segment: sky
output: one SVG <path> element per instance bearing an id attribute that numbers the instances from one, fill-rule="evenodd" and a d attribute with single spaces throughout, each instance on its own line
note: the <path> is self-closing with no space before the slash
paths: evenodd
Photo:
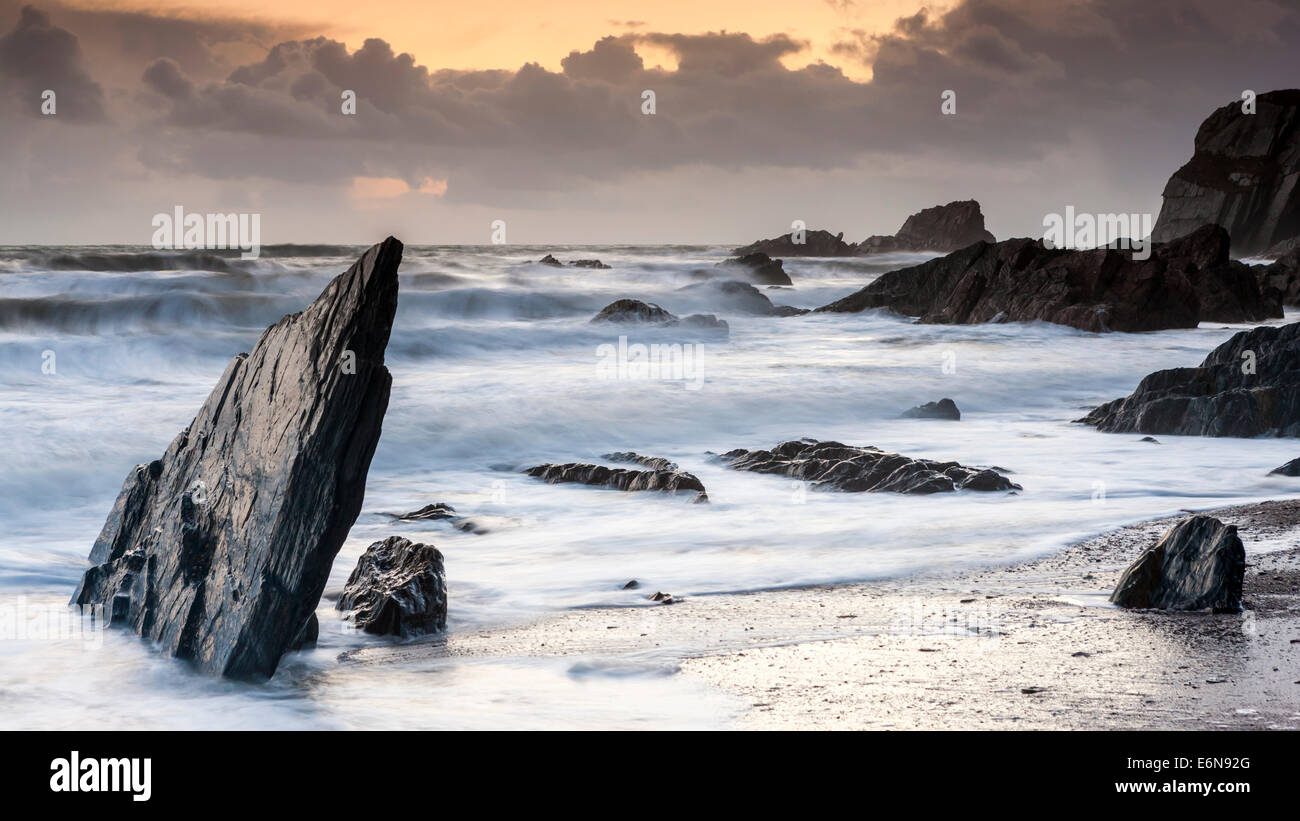
<path id="1" fill-rule="evenodd" d="M 155 213 L 260 213 L 262 242 L 371 243 L 391 233 L 409 243 L 487 244 L 499 219 L 510 243 L 740 243 L 788 232 L 793 220 L 844 234 L 847 242 L 896 231 L 908 214 L 935 204 L 974 197 L 996 236 L 1039 236 L 1048 213 L 1157 213 L 1165 180 L 1191 155 L 1197 125 L 1215 109 L 1253 91 L 1300 86 L 1300 0 L 880 0 L 696 0 L 451 3 L 402 0 L 279 2 L 261 0 L 27 3 L 0 1 L 0 244 L 150 243 Z M 955 114 L 941 109 L 946 91 L 954 92 Z M 343 110 L 347 91 L 355 93 L 355 114 Z M 55 91 L 53 114 L 42 100 Z"/>

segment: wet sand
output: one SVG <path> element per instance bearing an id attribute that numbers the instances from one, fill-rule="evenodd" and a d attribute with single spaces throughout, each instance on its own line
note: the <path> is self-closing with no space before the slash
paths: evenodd
<path id="1" fill-rule="evenodd" d="M 419 663 L 420 658 L 456 656 L 568 656 L 636 669 L 662 665 L 734 696 L 740 708 L 731 721 L 738 728 L 762 729 L 1300 729 L 1300 500 L 1228 507 L 1206 512 L 1238 527 L 1247 552 L 1243 615 L 1121 610 L 1106 601 L 1121 571 L 1180 517 L 1145 522 L 1080 543 L 1050 558 L 1006 568 L 857 585 L 694 597 L 667 606 L 570 610 L 521 626 L 354 651 L 340 659 L 349 664 Z"/>

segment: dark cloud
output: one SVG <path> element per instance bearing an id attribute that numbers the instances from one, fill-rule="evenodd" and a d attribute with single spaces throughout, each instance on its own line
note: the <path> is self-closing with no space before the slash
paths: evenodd
<path id="1" fill-rule="evenodd" d="M 1150 207 L 1167 177 L 1190 153 L 1195 128 L 1210 111 L 1246 90 L 1294 86 L 1300 73 L 1300 11 L 1275 0 L 1062 0 L 963 0 L 944 13 L 917 11 L 883 33 L 852 32 L 831 51 L 860 61 L 873 77 L 864 83 L 808 56 L 807 44 L 785 35 L 757 39 L 743 32 L 680 33 L 625 31 L 568 54 L 556 72 L 533 63 L 490 70 L 431 69 L 377 38 L 354 50 L 327 36 L 264 39 L 280 31 L 234 21 L 190 23 L 138 15 L 94 18 L 114 25 L 79 28 L 58 13 L 59 29 L 36 11 L 0 42 L 0 80 L 27 95 L 39 76 L 61 75 L 111 116 L 102 140 L 129 146 L 137 164 L 121 175 L 165 174 L 207 180 L 342 186 L 355 176 L 399 176 L 415 189 L 425 177 L 449 181 L 444 202 L 541 209 L 584 200 L 625 181 L 655 179 L 661 193 L 679 185 L 685 198 L 698 179 L 786 180 L 770 197 L 782 208 L 800 176 L 844 175 L 863 198 L 886 180 L 904 179 L 919 201 L 878 206 L 898 213 L 875 232 L 892 231 L 905 213 L 938 200 L 978 196 L 993 221 L 1001 213 L 1032 214 L 1040 199 L 1107 195 L 1114 211 Z M 669 51 L 673 68 L 648 67 L 637 50 Z M 949 88 L 957 93 L 957 116 L 943 116 L 939 96 Z M 345 89 L 357 94 L 357 115 L 345 116 L 339 107 Z M 656 92 L 656 114 L 642 114 L 642 91 Z M 72 31 L 89 40 L 83 62 Z M 653 210 L 670 216 L 676 204 L 664 199 Z"/>
<path id="2" fill-rule="evenodd" d="M 16 109 L 33 116 L 40 116 L 42 95 L 47 89 L 55 92 L 56 116 L 66 120 L 91 122 L 102 120 L 104 116 L 104 91 L 84 70 L 78 38 L 67 30 L 53 25 L 46 13 L 32 6 L 21 8 L 15 28 L 0 38 L 0 81 Z"/>

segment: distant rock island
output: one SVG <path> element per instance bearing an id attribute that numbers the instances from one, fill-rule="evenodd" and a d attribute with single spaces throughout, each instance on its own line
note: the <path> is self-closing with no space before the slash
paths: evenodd
<path id="1" fill-rule="evenodd" d="M 774 257 L 803 256 L 835 257 L 840 256 L 862 256 L 881 253 L 930 251 L 946 253 L 958 250 L 977 242 L 996 242 L 995 237 L 986 230 L 980 204 L 974 200 L 964 200 L 927 208 L 908 217 L 898 232 L 891 236 L 876 235 L 856 244 L 844 243 L 843 232 L 833 234 L 824 230 L 804 231 L 803 242 L 796 242 L 793 233 L 770 239 L 761 240 L 733 251 L 741 258 L 758 252 Z"/>
<path id="2" fill-rule="evenodd" d="M 1205 224 L 1219 224 L 1230 232 L 1233 256 L 1280 255 L 1300 243 L 1300 88 L 1262 93 L 1255 98 L 1255 113 L 1246 113 L 1240 100 L 1215 110 L 1198 128 L 1193 157 L 1170 178 L 1163 192 L 1163 204 L 1151 236 L 1157 242 L 1165 242 L 1190 233 Z"/>

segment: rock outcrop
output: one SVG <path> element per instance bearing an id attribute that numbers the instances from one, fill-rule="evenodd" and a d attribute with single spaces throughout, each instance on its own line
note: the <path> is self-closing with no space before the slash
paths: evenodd
<path id="1" fill-rule="evenodd" d="M 735 255 L 743 257 L 756 253 L 762 253 L 770 257 L 814 256 L 823 257 L 852 256 L 858 253 L 855 247 L 843 241 L 843 232 L 835 234 L 822 230 L 808 230 L 803 233 L 803 242 L 795 242 L 797 238 L 793 232 L 776 238 L 761 240 L 734 250 Z"/>
<path id="2" fill-rule="evenodd" d="M 333 561 L 361 508 L 369 464 L 378 441 L 392 381 L 383 363 L 397 302 L 402 243 L 391 237 L 370 249 L 301 313 L 288 315 L 265 331 L 250 353 L 236 355 L 195 417 L 160 459 L 132 470 L 90 555 L 91 563 L 71 601 L 78 605 L 103 605 L 111 624 L 131 628 L 169 655 L 190 661 L 203 672 L 248 678 L 271 677 L 284 653 L 308 631 Z"/>
<path id="3" fill-rule="evenodd" d="M 594 324 L 605 323 L 650 324 L 669 327 L 677 326 L 707 330 L 727 331 L 729 327 L 726 322 L 711 314 L 695 314 L 680 318 L 655 304 L 633 299 L 620 299 L 606 306 L 589 321 Z"/>
<path id="4" fill-rule="evenodd" d="M 1215 612 L 1233 613 L 1240 612 L 1245 563 L 1244 548 L 1235 526 L 1226 525 L 1213 517 L 1199 515 L 1188 518 L 1166 532 L 1157 544 L 1145 551 L 1122 575 L 1109 600 L 1122 607 L 1176 610 L 1198 610 L 1211 609 Z"/>
<path id="5" fill-rule="evenodd" d="M 398 521 L 433 521 L 458 518 L 453 507 L 445 503 L 431 503 L 413 511 L 395 516 Z"/>
<path id="6" fill-rule="evenodd" d="M 1283 255 L 1267 266 L 1257 266 L 1253 269 L 1257 272 L 1261 291 L 1280 301 L 1285 306 L 1300 307 L 1300 249 Z"/>
<path id="7" fill-rule="evenodd" d="M 1149 260 L 1134 259 L 1131 252 L 1109 249 L 1083 251 L 1046 248 L 1036 240 L 1015 239 L 993 244 L 981 242 L 917 266 L 885 274 L 852 295 L 815 310 L 834 312 L 854 312 L 872 308 L 888 308 L 924 323 L 945 324 L 1042 320 L 1090 331 L 1141 331 L 1194 327 L 1202 320 L 1230 322 L 1258 321 L 1283 315 L 1277 299 L 1260 293 L 1257 276 L 1248 266 L 1227 260 L 1227 236 L 1220 227 L 1210 226 L 1152 250 Z"/>
<path id="8" fill-rule="evenodd" d="M 350 575 L 336 607 L 359 628 L 371 634 L 407 637 L 445 629 L 447 614 L 447 591 L 443 556 L 434 546 L 412 542 L 402 537 L 392 536 L 368 546 Z"/>
<path id="9" fill-rule="evenodd" d="M 550 254 L 546 254 L 542 259 L 538 260 L 538 264 L 542 264 L 554 267 L 563 267 L 563 263 Z"/>
<path id="10" fill-rule="evenodd" d="M 611 269 L 611 266 L 604 263 L 598 259 L 579 259 L 571 262 L 570 265 L 574 267 L 593 269 L 599 269 L 606 270 Z"/>
<path id="11" fill-rule="evenodd" d="M 693 502 L 707 502 L 708 498 L 704 487 L 698 478 L 690 473 L 678 470 L 651 469 L 647 470 L 635 470 L 580 463 L 544 464 L 525 469 L 524 473 L 552 484 L 561 483 L 573 483 L 610 488 L 623 491 L 657 491 L 671 493 L 693 493 Z"/>
<path id="12" fill-rule="evenodd" d="M 936 402 L 929 402 L 912 408 L 902 413 L 903 418 L 933 419 L 959 421 L 961 417 L 960 411 L 953 400 L 949 398 L 944 398 Z"/>
<path id="13" fill-rule="evenodd" d="M 984 217 L 979 203 L 973 199 L 927 208 L 910 216 L 894 236 L 872 236 L 854 246 L 858 253 L 865 254 L 908 251 L 913 252 L 930 251 L 949 253 L 979 242 L 996 243 L 994 235 L 985 229 Z"/>
<path id="14" fill-rule="evenodd" d="M 869 447 L 848 446 L 838 442 L 804 439 L 784 442 L 769 450 L 753 450 L 737 449 L 721 455 L 718 459 L 732 469 L 780 475 L 809 482 L 814 486 L 850 492 L 889 492 L 924 494 L 962 489 L 985 491 L 1021 490 L 1020 486 L 1011 482 L 993 469 L 968 468 L 957 463 L 915 459 Z"/>
<path id="15" fill-rule="evenodd" d="M 1101 405 L 1079 421 L 1107 432 L 1253 437 L 1258 435 L 1300 437 L 1300 322 L 1279 327 L 1265 326 L 1240 332 L 1211 352 L 1199 366 L 1161 370 L 1144 377 L 1132 395 Z"/>
<path id="16" fill-rule="evenodd" d="M 1300 89 L 1268 92 L 1257 96 L 1255 113 L 1245 113 L 1240 99 L 1217 110 L 1203 122 L 1196 134 L 1194 156 L 1171 177 L 1163 192 L 1164 201 L 1152 233 L 1154 241 L 1165 242 L 1190 233 L 1206 224 L 1219 224 L 1231 234 L 1234 255 L 1251 256 L 1300 235 Z"/>
<path id="17" fill-rule="evenodd" d="M 764 285 L 792 286 L 793 282 L 783 267 L 782 259 L 773 259 L 763 252 L 754 252 L 745 255 L 725 260 L 714 266 L 734 270 L 744 271 L 749 281 Z"/>

